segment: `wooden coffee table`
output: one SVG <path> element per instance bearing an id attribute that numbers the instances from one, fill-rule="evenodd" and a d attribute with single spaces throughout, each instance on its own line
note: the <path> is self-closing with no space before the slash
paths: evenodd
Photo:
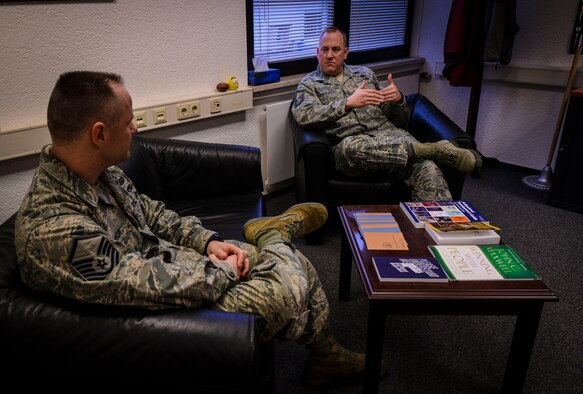
<path id="1" fill-rule="evenodd" d="M 424 229 L 416 229 L 400 210 L 398 205 L 345 205 L 338 208 L 339 214 L 344 230 L 342 235 L 341 250 L 339 294 L 341 301 L 348 301 L 350 297 L 350 289 L 352 262 L 354 260 L 369 303 L 365 369 L 363 392 L 368 393 L 378 392 L 386 315 L 517 315 L 515 327 L 504 376 L 502 392 L 521 392 L 526 376 L 544 302 L 558 301 L 558 297 L 540 280 L 528 281 L 465 281 L 434 283 L 390 282 L 380 283 L 372 265 L 372 256 L 419 257 L 427 257 L 431 256 L 427 246 L 434 243 L 425 233 Z M 409 251 L 392 251 L 368 250 L 359 233 L 354 216 L 355 211 L 366 212 L 391 212 L 396 219 L 404 235 L 409 247 Z"/>

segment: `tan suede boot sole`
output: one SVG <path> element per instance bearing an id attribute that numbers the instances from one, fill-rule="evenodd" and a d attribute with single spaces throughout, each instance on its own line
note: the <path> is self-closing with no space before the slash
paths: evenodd
<path id="1" fill-rule="evenodd" d="M 414 150 L 417 158 L 434 160 L 435 163 L 447 165 L 455 168 L 465 173 L 470 173 L 477 175 L 481 172 L 482 160 L 479 153 L 471 149 L 459 148 L 453 141 L 443 140 L 433 143 L 429 143 L 415 144 Z"/>
<path id="2" fill-rule="evenodd" d="M 268 230 L 275 229 L 279 231 L 284 241 L 289 242 L 293 239 L 311 232 L 322 226 L 326 221 L 328 217 L 328 213 L 326 207 L 319 203 L 301 203 L 293 206 L 281 214 L 273 217 L 263 217 L 252 219 L 246 222 L 243 227 L 243 233 L 246 240 L 251 243 L 256 245 L 258 237 L 264 232 Z"/>

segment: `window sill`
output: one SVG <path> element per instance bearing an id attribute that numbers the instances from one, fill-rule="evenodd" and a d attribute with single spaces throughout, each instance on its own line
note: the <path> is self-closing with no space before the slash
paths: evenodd
<path id="1" fill-rule="evenodd" d="M 271 101 L 275 99 L 290 99 L 292 98 L 298 84 L 306 74 L 297 74 L 288 76 L 281 77 L 280 81 L 263 85 L 251 86 L 253 93 L 253 100 L 255 105 L 260 104 L 260 101 L 266 100 Z M 423 64 L 426 59 L 419 57 L 410 57 L 370 63 L 361 64 L 374 70 L 379 80 L 384 80 L 390 72 L 395 78 L 419 73 Z"/>

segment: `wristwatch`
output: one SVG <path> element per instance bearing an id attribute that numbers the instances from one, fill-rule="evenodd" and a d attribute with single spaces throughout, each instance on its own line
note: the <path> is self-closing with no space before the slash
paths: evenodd
<path id="1" fill-rule="evenodd" d="M 210 242 L 213 241 L 218 241 L 222 242 L 223 241 L 223 237 L 218 233 L 214 233 L 208 240 L 206 244 L 204 249 L 205 253 L 207 253 L 207 249 Z"/>

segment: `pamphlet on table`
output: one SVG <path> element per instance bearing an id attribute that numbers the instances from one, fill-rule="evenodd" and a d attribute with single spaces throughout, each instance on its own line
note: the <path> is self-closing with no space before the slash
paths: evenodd
<path id="1" fill-rule="evenodd" d="M 447 274 L 436 259 L 432 257 L 421 258 L 415 257 L 395 257 L 375 256 L 372 260 L 380 282 L 449 282 Z"/>
<path id="2" fill-rule="evenodd" d="M 402 232 L 393 215 L 389 212 L 357 212 L 354 214 L 358 227 L 359 231 L 366 244 L 368 250 L 408 250 L 407 243 Z"/>

